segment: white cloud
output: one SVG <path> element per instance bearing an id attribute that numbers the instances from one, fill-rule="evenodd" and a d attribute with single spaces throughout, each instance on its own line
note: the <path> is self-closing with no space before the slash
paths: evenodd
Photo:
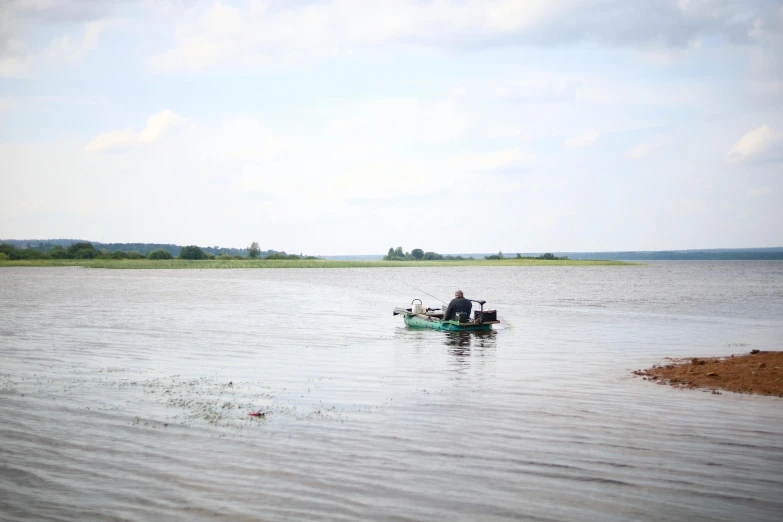
<path id="1" fill-rule="evenodd" d="M 717 17 L 730 11 L 731 7 L 731 0 L 676 0 L 677 8 L 681 11 L 692 15 Z"/>
<path id="2" fill-rule="evenodd" d="M 6 41 L 0 53 L 0 77 L 15 78 L 23 78 L 29 76 L 32 67 L 33 59 L 27 52 L 25 45 L 20 40 L 13 38 L 8 38 Z M 0 22 L 0 31 L 3 31 L 3 24 Z"/>
<path id="3" fill-rule="evenodd" d="M 14 108 L 18 103 L 16 99 L 10 97 L 0 96 L 0 115 Z"/>
<path id="4" fill-rule="evenodd" d="M 103 16 L 116 4 L 116 0 L 106 0 L 99 2 L 92 0 L 26 0 L 7 2 L 6 11 L 15 17 L 56 24 L 67 22 L 89 21 Z"/>
<path id="5" fill-rule="evenodd" d="M 108 7 L 108 3 L 100 2 L 88 2 L 76 0 L 58 2 L 45 0 L 22 2 L 10 2 L 0 8 L 0 77 L 21 78 L 30 77 L 39 66 L 79 62 L 87 53 L 97 48 L 101 35 L 107 31 L 125 25 L 122 20 L 101 18 Z M 69 23 L 71 28 L 76 21 L 78 31 L 61 34 L 51 39 L 48 44 L 41 46 L 35 38 L 37 31 L 47 25 L 58 28 Z"/>
<path id="6" fill-rule="evenodd" d="M 445 216 L 459 193 L 513 228 L 470 236 L 491 244 L 513 236 L 551 249 L 551 241 L 573 248 L 618 242 L 637 246 L 651 234 L 671 247 L 687 245 L 702 227 L 721 241 L 747 243 L 748 239 L 724 236 L 724 220 L 733 213 L 718 210 L 728 201 L 770 223 L 781 221 L 776 203 L 779 164 L 757 162 L 743 163 L 743 177 L 722 157 L 743 134 L 763 123 L 782 131 L 781 111 L 737 95 L 737 82 L 756 78 L 775 91 L 775 26 L 761 16 L 739 17 L 734 37 L 726 24 L 738 5 L 753 12 L 756 0 L 716 5 L 698 0 L 649 2 L 642 14 L 625 0 L 572 0 L 565 2 L 449 0 L 250 2 L 244 0 L 196 1 L 137 4 L 122 12 L 139 16 L 129 41 L 111 41 L 111 52 L 90 54 L 109 38 L 101 16 L 71 17 L 70 8 L 42 15 L 30 7 L 25 15 L 32 21 L 24 30 L 6 34 L 0 21 L 0 59 L 8 73 L 33 75 L 47 64 L 84 61 L 83 78 L 120 75 L 123 82 L 86 82 L 74 91 L 73 71 L 55 68 L 8 91 L 19 103 L 1 116 L 12 153 L 0 155 L 9 190 L 0 191 L 0 213 L 16 201 L 26 201 L 30 219 L 0 220 L 0 227 L 16 235 L 33 230 L 85 235 L 110 223 L 117 234 L 141 240 L 246 242 L 262 222 L 267 247 L 299 246 L 341 252 L 372 250 L 372 229 L 386 230 L 388 239 L 421 233 L 421 245 L 438 250 L 436 236 L 395 223 L 395 216 Z M 596 218 L 588 233 L 568 235 L 567 219 L 537 238 L 517 233 L 530 215 L 561 216 L 568 208 Z M 661 223 L 660 209 L 685 197 L 703 199 L 710 223 Z M 233 78 L 214 68 L 281 67 L 333 56 L 342 58 L 327 66 Z M 716 66 L 653 68 L 633 60 L 639 51 L 664 64 L 678 59 L 701 40 L 705 44 L 691 59 Z M 138 67 L 145 57 L 156 71 L 217 72 L 202 83 L 172 77 L 149 80 Z M 622 156 L 644 159 L 633 169 L 641 173 L 627 198 L 615 199 L 615 188 L 626 180 L 630 161 Z M 105 219 L 117 194 L 140 211 L 116 220 Z M 89 229 L 45 216 L 63 210 L 92 216 Z M 775 148 L 742 146 L 733 155 L 739 158 L 765 158 Z M 599 163 L 562 147 L 606 148 Z M 778 244 L 781 232 L 769 227 L 752 241 Z M 149 100 L 189 116 L 187 123 L 170 110 L 149 117 Z M 171 98 L 193 86 L 186 113 Z M 756 62 L 743 60 L 755 46 L 764 51 Z M 625 228 L 616 226 L 617 216 L 637 216 Z M 752 20 L 759 19 L 757 31 L 742 36 Z M 122 157 L 99 152 L 130 148 Z M 47 0 L 51 9 L 71 0 Z M 102 107 L 64 106 L 102 102 Z M 340 240 L 353 241 L 348 249 L 337 245 Z M 167 12 L 157 19 L 147 9 Z"/>
<path id="7" fill-rule="evenodd" d="M 246 163 L 256 165 L 260 162 L 266 162 L 279 159 L 287 152 L 286 147 L 281 137 L 265 127 L 257 120 L 248 116 L 232 116 L 212 125 L 208 128 L 195 124 L 191 125 L 189 132 L 197 140 L 201 142 L 199 148 L 205 153 L 214 157 L 217 163 L 224 162 L 228 164 L 235 162 Z"/>
<path id="8" fill-rule="evenodd" d="M 167 109 L 159 113 L 153 115 L 148 118 L 146 127 L 139 133 L 138 138 L 141 143 L 150 143 L 157 140 L 163 136 L 170 130 L 180 125 L 185 122 L 184 118 Z"/>
<path id="9" fill-rule="evenodd" d="M 443 183 L 421 183 L 427 176 L 428 172 L 422 166 L 410 165 L 397 161 L 379 161 L 355 166 L 345 174 L 336 176 L 322 189 L 313 190 L 310 194 L 310 201 L 331 204 L 348 200 L 387 200 L 409 195 L 423 196 L 446 190 Z"/>
<path id="10" fill-rule="evenodd" d="M 750 70 L 749 85 L 751 93 L 761 99 L 779 100 L 783 98 L 783 46 L 783 5 L 767 10 L 753 22 L 752 28 L 748 32 L 748 38 L 753 44 L 749 51 Z"/>
<path id="11" fill-rule="evenodd" d="M 587 147 L 593 143 L 598 139 L 601 134 L 596 131 L 591 129 L 580 135 L 567 138 L 564 141 L 564 146 L 570 149 Z"/>
<path id="12" fill-rule="evenodd" d="M 777 131 L 766 124 L 746 133 L 734 146 L 726 156 L 727 161 L 738 162 L 753 159 L 764 159 L 780 156 L 783 151 L 783 133 Z"/>
<path id="13" fill-rule="evenodd" d="M 43 96 L 34 96 L 29 99 L 36 103 L 58 104 L 67 105 L 104 105 L 108 102 L 103 96 L 87 97 L 71 96 L 49 95 Z"/>
<path id="14" fill-rule="evenodd" d="M 138 143 L 138 135 L 131 128 L 113 131 L 101 134 L 88 143 L 83 149 L 88 152 L 102 152 L 111 150 L 115 150 L 128 147 Z"/>
<path id="15" fill-rule="evenodd" d="M 659 134 L 649 137 L 646 141 L 635 146 L 626 151 L 625 157 L 636 160 L 646 158 L 658 150 L 658 157 L 666 157 L 666 153 L 671 149 L 672 145 L 677 143 L 678 139 L 674 135 L 668 134 Z"/>
<path id="16" fill-rule="evenodd" d="M 88 152 L 103 152 L 127 148 L 139 145 L 155 142 L 174 130 L 182 126 L 186 119 L 167 109 L 149 117 L 145 128 L 137 133 L 130 128 L 112 131 L 99 135 L 88 143 L 83 149 Z"/>
<path id="17" fill-rule="evenodd" d="M 746 192 L 746 195 L 751 198 L 758 198 L 769 194 L 773 191 L 769 188 L 763 187 L 765 188 L 757 188 L 751 189 Z"/>
<path id="18" fill-rule="evenodd" d="M 683 199 L 677 202 L 676 202 L 673 208 L 674 212 L 685 214 L 704 214 L 709 210 L 709 206 L 704 201 L 696 199 Z"/>
<path id="19" fill-rule="evenodd" d="M 702 42 L 699 38 L 688 41 L 687 45 L 680 47 L 672 47 L 660 42 L 655 43 L 639 48 L 637 52 L 644 62 L 655 65 L 670 65 L 682 60 L 690 53 L 702 47 Z"/>
<path id="20" fill-rule="evenodd" d="M 630 159 L 641 159 L 647 157 L 650 153 L 653 147 L 651 143 L 644 143 L 633 147 L 626 152 L 626 157 Z"/>
<path id="21" fill-rule="evenodd" d="M 496 0 L 474 1 L 445 0 L 426 2 L 415 0 L 332 0 L 300 3 L 272 3 L 252 1 L 235 6 L 217 2 L 192 6 L 176 12 L 164 9 L 165 22 L 176 20 L 176 41 L 166 51 L 148 57 L 148 66 L 156 72 L 199 72 L 217 67 L 251 67 L 275 65 L 322 57 L 367 52 L 381 45 L 414 45 L 445 49 L 473 47 L 520 45 L 545 45 L 586 40 L 614 45 L 647 48 L 652 42 L 661 54 L 672 48 L 686 48 L 700 37 L 728 33 L 756 9 L 756 2 L 745 6 L 724 2 L 655 2 L 645 8 L 643 18 L 623 0 L 574 0 L 558 2 L 547 0 Z"/>
<path id="22" fill-rule="evenodd" d="M 83 59 L 87 53 L 97 48 L 101 35 L 111 29 L 120 26 L 121 22 L 117 20 L 97 20 L 84 23 L 82 26 L 82 33 L 80 38 L 76 38 L 71 34 L 66 34 L 55 39 L 41 52 L 39 58 L 46 63 L 53 64 L 73 63 Z"/>
<path id="23" fill-rule="evenodd" d="M 467 116 L 460 108 L 458 102 L 451 98 L 435 99 L 388 97 L 363 101 L 341 102 L 333 103 L 328 109 L 318 110 L 323 116 L 331 117 L 328 129 L 329 135 L 341 135 L 345 139 L 353 141 L 358 140 L 372 142 L 366 138 L 371 135 L 379 142 L 390 142 L 401 138 L 405 140 L 424 143 L 440 143 L 452 140 L 463 134 L 467 124 Z"/>
<path id="24" fill-rule="evenodd" d="M 510 148 L 486 153 L 470 154 L 464 154 L 457 157 L 451 162 L 452 167 L 466 172 L 479 171 L 488 172 L 502 169 L 515 168 L 527 168 L 531 167 L 535 164 L 537 159 L 535 153 L 519 148 Z"/>
<path id="25" fill-rule="evenodd" d="M 526 71 L 521 79 L 506 82 L 495 87 L 491 94 L 499 98 L 510 101 L 524 103 L 542 103 L 569 102 L 576 99 L 585 79 L 574 75 L 554 74 L 549 72 L 537 70 L 538 71 Z"/>

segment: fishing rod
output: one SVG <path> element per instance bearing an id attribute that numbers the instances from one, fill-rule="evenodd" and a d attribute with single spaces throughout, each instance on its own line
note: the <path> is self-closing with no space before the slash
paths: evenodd
<path id="1" fill-rule="evenodd" d="M 424 291 L 414 286 L 409 284 L 402 281 L 400 281 L 404 284 L 437 300 L 444 304 L 449 304 L 435 296 Z M 470 301 L 478 303 L 483 306 L 486 302 L 485 300 L 479 300 L 467 299 Z"/>
<path id="2" fill-rule="evenodd" d="M 431 297 L 439 301 L 444 304 L 448 305 L 449 304 L 433 295 L 426 292 L 414 286 L 404 282 L 405 281 L 399 281 L 401 282 L 407 286 L 408 286 Z"/>
<path id="3" fill-rule="evenodd" d="M 437 300 L 444 304 L 448 305 L 449 304 L 433 295 L 426 292 L 414 286 L 409 284 L 402 281 L 400 281 L 404 284 Z M 484 300 L 479 300 L 467 299 L 470 301 L 475 302 L 481 305 L 483 310 L 483 305 L 487 302 Z"/>
<path id="4" fill-rule="evenodd" d="M 435 299 L 446 305 L 449 304 L 444 301 L 433 295 L 421 289 L 407 283 L 403 281 L 398 281 L 403 284 Z M 511 322 L 501 317 L 499 317 L 500 322 L 506 324 L 511 327 L 515 326 Z M 470 301 L 476 302 L 481 304 L 483 310 L 483 304 L 487 301 L 473 300 L 471 299 Z"/>

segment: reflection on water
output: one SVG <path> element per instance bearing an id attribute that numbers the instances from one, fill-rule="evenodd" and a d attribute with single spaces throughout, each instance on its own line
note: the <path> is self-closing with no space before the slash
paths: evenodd
<path id="1" fill-rule="evenodd" d="M 471 347 L 482 351 L 486 348 L 495 348 L 497 332 L 492 329 L 487 331 L 466 331 L 462 332 L 454 331 L 448 331 L 442 332 L 444 334 L 444 343 L 449 349 L 449 353 L 454 355 L 469 356 L 471 352 Z"/>
<path id="2" fill-rule="evenodd" d="M 497 331 L 493 330 L 486 330 L 484 331 L 466 331 L 462 332 L 456 331 L 444 331 L 445 337 L 445 345 L 450 346 L 469 347 L 474 346 L 479 348 L 496 347 L 496 341 Z"/>
<path id="3" fill-rule="evenodd" d="M 459 267 L 416 269 L 117 271 L 72 269 L 1 269 L 0 278 L 0 520 L 57 519 L 192 520 L 196 519 L 331 520 L 778 520 L 783 508 L 783 408 L 779 399 L 673 390 L 636 379 L 630 372 L 670 357 L 718 355 L 753 349 L 776 350 L 783 336 L 783 263 L 690 262 L 630 267 Z M 483 332 L 445 332 L 409 329 L 389 310 L 412 299 L 410 284 L 442 296 L 460 287 L 491 302 L 515 327 Z M 264 418 L 248 417 L 250 411 L 265 411 Z"/>
<path id="4" fill-rule="evenodd" d="M 453 359 L 455 366 L 455 370 L 461 373 L 471 365 L 479 364 L 483 365 L 487 362 L 483 358 L 494 356 L 496 345 L 497 332 L 493 330 L 487 331 L 472 331 L 458 332 L 452 331 L 436 332 L 444 335 L 444 344 L 446 345 L 448 353 Z M 482 358 L 479 363 L 478 358 Z"/>

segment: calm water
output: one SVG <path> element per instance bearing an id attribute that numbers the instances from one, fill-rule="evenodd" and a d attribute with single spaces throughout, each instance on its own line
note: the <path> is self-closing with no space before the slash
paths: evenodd
<path id="1" fill-rule="evenodd" d="M 783 502 L 783 399 L 676 390 L 642 381 L 629 372 L 672 357 L 744 353 L 751 349 L 780 350 L 783 339 L 783 262 L 665 262 L 636 267 L 515 267 L 281 270 L 111 271 L 70 268 L 13 268 L 0 270 L 0 520 L 183 520 L 220 518 L 230 520 L 781 520 Z M 430 307 L 439 303 L 406 283 L 445 299 L 459 286 L 469 297 L 487 299 L 509 323 L 484 336 L 409 330 L 391 310 L 419 296 Z M 269 413 L 261 420 L 246 415 L 258 409 Z"/>

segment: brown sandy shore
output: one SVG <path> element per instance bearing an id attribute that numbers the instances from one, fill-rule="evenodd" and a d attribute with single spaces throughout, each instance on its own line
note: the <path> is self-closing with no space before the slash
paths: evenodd
<path id="1" fill-rule="evenodd" d="M 783 397 L 783 352 L 753 350 L 748 354 L 723 357 L 673 359 L 667 358 L 671 362 L 664 365 L 656 365 L 649 369 L 633 371 L 635 375 L 642 376 L 645 380 L 654 381 L 658 384 L 669 385 L 680 388 L 712 390 L 713 394 L 720 394 L 719 389 L 739 393 L 747 393 Z"/>

